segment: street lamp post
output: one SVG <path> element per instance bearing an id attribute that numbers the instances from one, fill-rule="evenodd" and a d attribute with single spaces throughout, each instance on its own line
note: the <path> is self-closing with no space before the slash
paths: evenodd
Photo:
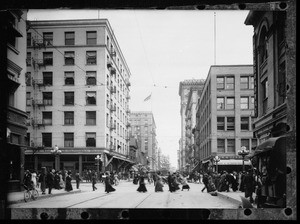
<path id="1" fill-rule="evenodd" d="M 220 158 L 216 155 L 214 158 L 214 162 L 216 163 L 216 173 L 218 173 L 218 162 L 220 162 Z"/>
<path id="2" fill-rule="evenodd" d="M 59 159 L 58 159 L 60 155 L 62 152 L 58 147 L 56 144 L 55 146 L 51 151 L 51 155 L 52 153 L 55 157 L 55 170 L 59 170 Z"/>
<path id="3" fill-rule="evenodd" d="M 97 155 L 95 158 L 97 167 L 97 179 L 99 176 L 99 171 L 100 173 L 99 168 L 100 164 L 101 156 Z"/>
<path id="4" fill-rule="evenodd" d="M 244 145 L 243 147 L 242 145 L 241 150 L 238 151 L 238 155 L 242 156 L 243 166 L 243 171 L 245 171 L 244 162 L 244 160 L 245 156 L 249 154 L 249 150 L 247 150 L 247 149 Z"/>

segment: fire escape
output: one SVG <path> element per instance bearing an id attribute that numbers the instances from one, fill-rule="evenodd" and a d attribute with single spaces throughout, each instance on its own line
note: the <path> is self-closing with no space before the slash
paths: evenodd
<path id="1" fill-rule="evenodd" d="M 39 38 L 36 34 L 36 36 L 32 38 L 33 55 L 31 60 L 33 69 L 32 82 L 33 95 L 32 100 L 32 113 L 31 124 L 33 129 L 32 136 L 33 140 L 30 145 L 34 153 L 39 150 L 44 148 L 42 141 L 38 139 L 38 130 L 45 127 L 45 125 L 41 113 L 40 114 L 41 107 L 45 108 L 45 105 L 42 91 L 45 87 L 44 81 L 42 77 L 40 77 L 39 72 L 42 67 L 46 68 L 47 60 L 39 57 L 41 49 L 45 49 L 52 44 L 42 38 Z"/>

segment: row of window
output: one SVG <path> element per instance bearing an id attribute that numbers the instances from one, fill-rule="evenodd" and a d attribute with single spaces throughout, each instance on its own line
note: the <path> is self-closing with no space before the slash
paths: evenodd
<path id="1" fill-rule="evenodd" d="M 235 87 L 235 77 L 231 76 L 217 76 L 217 89 L 220 90 L 224 89 L 233 90 Z M 252 76 L 241 76 L 240 79 L 240 89 L 254 89 L 254 77 Z"/>
<path id="2" fill-rule="evenodd" d="M 85 136 L 86 147 L 96 147 L 96 132 L 87 132 L 86 131 Z M 74 133 L 70 133 L 64 133 L 64 147 L 74 147 Z M 52 147 L 52 133 L 42 133 L 42 145 L 45 147 Z M 111 148 L 110 149 L 116 150 L 118 151 L 125 152 L 127 145 L 118 141 L 116 141 L 116 144 L 113 144 L 113 142 L 110 142 L 110 144 L 106 146 Z M 110 140 L 106 141 L 108 143 L 109 141 Z M 26 137 L 29 138 L 31 137 Z"/>
<path id="3" fill-rule="evenodd" d="M 43 38 L 41 41 L 33 38 L 31 32 L 27 32 L 27 46 L 34 46 L 38 45 L 49 46 L 53 46 L 53 32 L 43 32 Z M 110 39 L 108 35 L 107 38 L 106 43 L 112 56 L 117 58 L 116 62 L 117 66 L 120 70 L 121 75 L 124 71 L 122 64 L 117 56 L 113 45 L 110 41 Z M 96 45 L 97 43 L 97 31 L 86 31 L 86 45 Z M 74 46 L 75 44 L 75 33 L 76 32 L 73 31 L 69 32 L 65 32 L 65 45 L 68 46 Z M 65 63 L 66 65 L 70 65 L 74 64 L 74 51 L 70 51 L 65 53 Z M 92 58 L 87 59 L 87 64 L 95 64 L 97 60 L 94 60 L 95 55 L 91 50 L 89 56 Z"/>
<path id="4" fill-rule="evenodd" d="M 86 31 L 86 45 L 96 45 L 97 43 L 97 31 Z M 75 45 L 75 32 L 65 32 L 65 44 L 66 46 L 70 46 Z M 42 44 L 47 45 L 45 46 L 53 45 L 53 32 L 43 32 L 43 37 Z M 33 46 L 40 43 L 35 38 L 34 40 L 31 33 L 29 31 L 27 34 L 27 46 Z"/>
<path id="5" fill-rule="evenodd" d="M 31 96 L 31 92 L 27 92 L 26 95 L 26 105 L 29 106 L 33 103 L 33 104 L 42 105 L 46 105 L 51 106 L 53 102 L 53 93 L 51 92 L 43 92 L 43 99 L 41 100 L 32 101 Z M 64 92 L 64 105 L 72 106 L 76 104 L 75 101 L 74 92 Z M 86 91 L 86 97 L 85 95 L 86 101 L 86 105 L 96 105 L 96 91 Z"/>
<path id="6" fill-rule="evenodd" d="M 222 153 L 226 153 L 224 152 L 231 153 L 236 153 L 235 140 L 236 139 L 217 139 L 217 152 Z M 250 140 L 251 140 L 251 146 L 252 148 L 257 146 L 257 139 L 246 139 L 241 139 L 241 146 L 245 146 L 247 150 L 250 150 Z M 225 143 L 226 141 L 226 144 Z M 226 146 L 226 149 L 225 147 Z"/>
<path id="7" fill-rule="evenodd" d="M 26 62 L 27 66 L 29 66 L 37 64 L 41 66 L 52 66 L 53 64 L 53 52 L 43 52 L 43 59 L 39 60 L 35 61 L 37 60 L 31 58 L 31 52 L 27 52 L 27 57 Z M 89 65 L 96 65 L 97 63 L 97 52 L 95 51 L 86 51 L 86 64 Z M 64 54 L 64 61 L 65 65 L 75 65 L 75 52 L 73 51 L 65 51 Z"/>
<path id="8" fill-rule="evenodd" d="M 47 111 L 43 111 L 45 112 L 42 112 L 42 120 L 40 121 L 35 121 L 38 122 L 37 125 L 52 125 L 53 119 L 53 117 L 52 112 Z M 108 127 L 112 127 L 112 125 L 114 125 L 116 133 L 121 136 L 121 137 L 126 136 L 127 130 L 114 120 L 114 123 L 112 119 L 111 119 L 109 124 L 109 120 L 107 120 Z M 86 119 L 85 117 L 86 122 L 85 125 L 96 125 L 96 111 L 86 111 Z M 64 114 L 64 125 L 74 125 L 74 119 L 75 119 L 74 115 L 74 111 L 65 111 Z M 27 112 L 29 116 L 30 116 L 30 112 Z"/>
<path id="9" fill-rule="evenodd" d="M 217 117 L 217 130 L 227 131 L 231 131 L 235 130 L 235 117 Z M 247 131 L 251 130 L 250 125 L 250 118 L 248 117 L 241 117 L 240 124 L 240 130 L 243 131 Z"/>
<path id="10" fill-rule="evenodd" d="M 217 109 L 220 110 L 231 110 L 235 109 L 235 98 L 233 97 L 217 97 Z M 254 109 L 254 96 L 241 96 L 240 99 L 240 109 Z"/>
<path id="11" fill-rule="evenodd" d="M 97 72 L 95 71 L 86 71 L 86 77 L 85 75 L 86 81 L 86 85 L 97 85 Z M 68 71 L 64 72 L 64 85 L 70 86 L 74 86 L 75 80 L 75 73 L 72 71 Z M 43 72 L 43 78 L 39 84 L 42 84 L 48 86 L 52 86 L 53 84 L 53 72 Z M 26 75 L 26 84 L 27 86 L 31 86 L 32 84 L 31 72 L 27 72 Z M 41 80 L 37 80 L 38 83 Z M 34 82 L 36 81 L 35 79 Z"/>
<path id="12" fill-rule="evenodd" d="M 96 71 L 87 71 L 86 74 L 86 85 L 96 85 Z M 43 72 L 43 78 L 42 83 L 43 85 L 52 86 L 53 84 L 53 73 L 51 72 Z M 65 72 L 65 85 L 74 85 L 74 80 L 75 80 L 74 76 L 74 72 Z M 127 103 L 125 100 L 125 97 L 123 98 L 119 91 L 111 91 L 111 93 L 118 93 L 114 96 L 117 98 L 118 102 L 120 102 L 123 107 L 126 107 Z M 26 82 L 27 86 L 30 86 L 31 84 L 31 73 L 27 72 L 26 77 Z M 46 94 L 49 98 L 51 94 L 52 97 L 52 93 L 46 93 Z M 109 96 L 107 93 L 107 99 L 109 104 Z M 113 87 L 112 84 L 109 87 L 116 89 L 116 87 Z M 129 98 L 127 97 L 126 97 L 127 99 Z"/>
<path id="13" fill-rule="evenodd" d="M 53 104 L 53 92 L 42 92 L 42 99 L 33 101 L 31 96 L 31 92 L 27 92 L 26 95 L 26 104 L 27 106 L 31 106 L 32 104 L 37 105 L 52 106 Z M 96 91 L 86 91 L 85 99 L 86 99 L 85 105 L 96 105 L 97 102 Z M 72 106 L 77 105 L 75 102 L 75 93 L 73 92 L 64 92 L 64 105 L 67 106 Z M 113 106 L 112 99 L 110 103 L 108 99 L 108 103 L 107 107 L 111 110 L 110 106 Z M 127 103 L 122 100 L 124 108 L 127 104 Z M 118 108 L 118 115 L 119 113 L 119 106 Z M 114 104 L 115 106 L 116 109 L 116 104 Z M 121 114 L 121 109 L 120 112 Z"/>

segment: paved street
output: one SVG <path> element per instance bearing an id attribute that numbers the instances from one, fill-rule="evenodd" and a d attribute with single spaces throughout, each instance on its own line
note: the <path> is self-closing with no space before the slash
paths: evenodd
<path id="1" fill-rule="evenodd" d="M 15 203 L 10 206 L 12 208 L 228 208 L 238 208 L 239 204 L 237 201 L 225 199 L 227 197 L 221 197 L 221 195 L 213 196 L 205 192 L 201 192 L 203 185 L 199 184 L 189 183 L 191 189 L 182 191 L 180 190 L 174 193 L 168 192 L 168 186 L 164 185 L 164 192 L 154 192 L 154 185 L 146 184 L 148 192 L 144 193 L 137 192 L 138 185 L 135 185 L 131 182 L 125 181 L 121 181 L 119 185 L 115 187 L 117 191 L 106 194 L 104 191 L 104 184 L 100 183 L 96 185 L 98 189 L 96 191 L 92 191 L 92 183 L 81 183 L 80 187 L 81 192 L 75 194 L 71 192 L 70 193 L 47 198 L 40 198 L 35 201 Z M 73 184 L 73 188 L 75 188 L 75 184 Z"/>

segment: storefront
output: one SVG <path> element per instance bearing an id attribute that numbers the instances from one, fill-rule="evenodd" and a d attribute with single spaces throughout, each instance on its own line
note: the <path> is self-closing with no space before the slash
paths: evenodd
<path id="1" fill-rule="evenodd" d="M 220 173 L 225 170 L 226 171 L 230 173 L 234 171 L 238 172 L 243 171 L 243 160 L 241 159 L 221 159 L 218 163 L 218 172 Z M 245 171 L 250 170 L 248 169 L 252 168 L 252 165 L 250 160 L 245 160 L 244 163 Z M 216 165 L 213 166 L 216 168 Z"/>
<path id="2" fill-rule="evenodd" d="M 11 191 L 18 191 L 22 190 L 21 185 L 23 181 L 24 171 L 24 152 L 26 149 L 26 139 L 27 128 L 26 124 L 27 114 L 20 110 L 13 107 L 8 107 L 7 120 L 7 137 L 8 167 L 9 171 L 8 190 Z"/>
<path id="3" fill-rule="evenodd" d="M 59 166 L 59 170 L 69 170 L 72 172 L 72 176 L 75 177 L 75 172 L 78 171 L 83 176 L 83 171 L 87 170 L 103 172 L 107 171 L 114 172 L 112 171 L 121 172 L 128 171 L 128 170 L 134 162 L 122 154 L 114 152 L 107 151 L 106 149 L 69 149 L 61 148 L 61 155 L 54 155 L 50 153 L 51 149 L 42 149 L 38 151 L 34 151 L 33 149 L 26 150 L 25 161 L 25 169 L 41 171 L 41 167 L 45 167 L 49 170 L 54 169 Z M 98 154 L 100 157 L 99 161 L 95 160 Z"/>

